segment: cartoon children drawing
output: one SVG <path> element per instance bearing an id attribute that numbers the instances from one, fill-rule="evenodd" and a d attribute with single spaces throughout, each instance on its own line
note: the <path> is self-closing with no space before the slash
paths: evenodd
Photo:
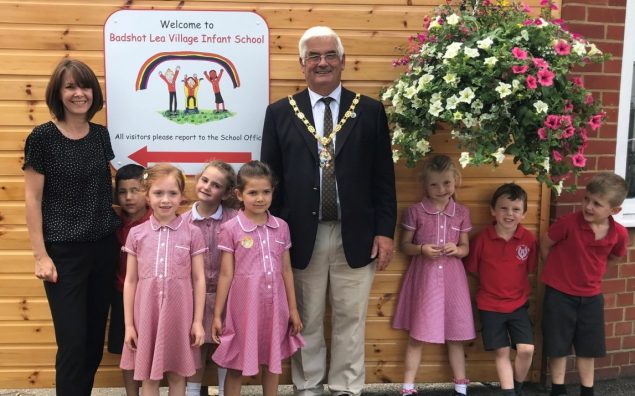
<path id="1" fill-rule="evenodd" d="M 177 103 L 176 88 L 175 84 L 180 70 L 180 66 L 177 66 L 174 72 L 169 67 L 164 74 L 163 72 L 159 72 L 159 77 L 167 84 L 169 95 L 169 114 L 173 115 L 177 115 Z"/>
<path id="2" fill-rule="evenodd" d="M 185 114 L 192 113 L 199 113 L 197 105 L 197 97 L 199 85 L 199 79 L 197 75 L 189 76 L 186 74 L 183 81 L 184 83 L 184 91 L 186 99 L 186 107 L 184 112 Z"/>
<path id="3" fill-rule="evenodd" d="M 212 84 L 214 95 L 215 95 L 216 113 L 219 113 L 219 105 L 222 105 L 222 111 L 225 112 L 227 111 L 225 107 L 224 101 L 220 92 L 220 88 L 219 84 L 221 79 L 223 75 L 224 70 L 222 68 L 218 76 L 216 70 L 210 70 L 210 73 L 208 75 L 207 71 L 204 71 L 205 78 Z"/>

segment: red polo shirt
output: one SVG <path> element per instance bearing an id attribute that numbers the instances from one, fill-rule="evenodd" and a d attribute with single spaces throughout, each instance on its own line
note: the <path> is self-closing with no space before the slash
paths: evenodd
<path id="1" fill-rule="evenodd" d="M 127 217 L 122 213 L 120 216 L 122 226 L 115 230 L 115 234 L 120 246 L 124 246 L 129 232 L 131 228 L 143 223 L 148 220 L 152 213 L 152 209 L 148 208 L 144 216 L 140 219 L 136 221 L 129 221 Z M 116 271 L 115 284 L 115 289 L 122 293 L 125 279 L 127 266 L 127 253 L 122 249 L 120 249 L 118 264 Z"/>
<path id="2" fill-rule="evenodd" d="M 482 310 L 506 313 L 512 312 L 525 304 L 531 292 L 528 275 L 535 271 L 538 251 L 535 237 L 531 232 L 519 224 L 512 238 L 508 241 L 498 236 L 494 225 L 492 224 L 480 232 L 470 243 L 470 251 L 464 262 L 468 271 L 479 275 L 479 289 L 476 297 L 478 309 Z"/>
<path id="3" fill-rule="evenodd" d="M 626 255 L 628 240 L 628 232 L 624 227 L 609 217 L 610 226 L 606 236 L 599 240 L 595 240 L 595 234 L 580 211 L 572 214 L 561 216 L 550 228 L 548 234 L 549 239 L 555 243 L 550 250 L 545 264 L 541 279 L 544 283 L 564 293 L 576 296 L 593 296 L 601 293 L 601 281 L 606 270 L 607 258 L 611 256 L 621 257 Z"/>

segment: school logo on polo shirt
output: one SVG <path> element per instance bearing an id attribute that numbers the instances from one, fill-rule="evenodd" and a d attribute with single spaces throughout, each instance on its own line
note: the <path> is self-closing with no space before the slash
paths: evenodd
<path id="1" fill-rule="evenodd" d="M 530 252 L 530 248 L 526 245 L 522 244 L 524 245 L 521 245 L 517 246 L 516 250 L 517 258 L 522 261 L 525 261 L 528 257 Z"/>

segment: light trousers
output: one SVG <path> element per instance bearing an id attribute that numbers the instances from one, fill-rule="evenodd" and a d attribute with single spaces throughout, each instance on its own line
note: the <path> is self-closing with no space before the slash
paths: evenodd
<path id="1" fill-rule="evenodd" d="M 326 377 L 327 348 L 324 333 L 324 320 L 327 294 L 331 309 L 331 342 L 330 359 L 327 383 L 332 394 L 343 393 L 357 395 L 361 393 L 365 378 L 365 325 L 369 295 L 375 272 L 375 262 L 364 267 L 353 269 L 348 264 L 345 257 L 342 243 L 340 222 L 319 222 L 314 250 L 309 265 L 304 270 L 294 269 L 294 279 L 298 308 L 304 327 L 302 334 L 307 345 L 292 356 L 291 364 L 295 395 L 323 395 L 323 383 Z"/>

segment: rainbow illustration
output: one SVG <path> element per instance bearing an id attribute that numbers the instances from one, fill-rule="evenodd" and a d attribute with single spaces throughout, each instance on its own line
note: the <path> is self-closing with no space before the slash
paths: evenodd
<path id="1" fill-rule="evenodd" d="M 240 86 L 240 80 L 234 64 L 228 59 L 220 55 L 206 52 L 188 51 L 179 51 L 175 52 L 162 52 L 154 55 L 145 61 L 139 70 L 135 85 L 135 90 L 143 90 L 147 88 L 148 81 L 151 75 L 158 65 L 166 61 L 177 60 L 187 60 L 212 62 L 219 65 L 228 73 L 235 89 Z"/>

